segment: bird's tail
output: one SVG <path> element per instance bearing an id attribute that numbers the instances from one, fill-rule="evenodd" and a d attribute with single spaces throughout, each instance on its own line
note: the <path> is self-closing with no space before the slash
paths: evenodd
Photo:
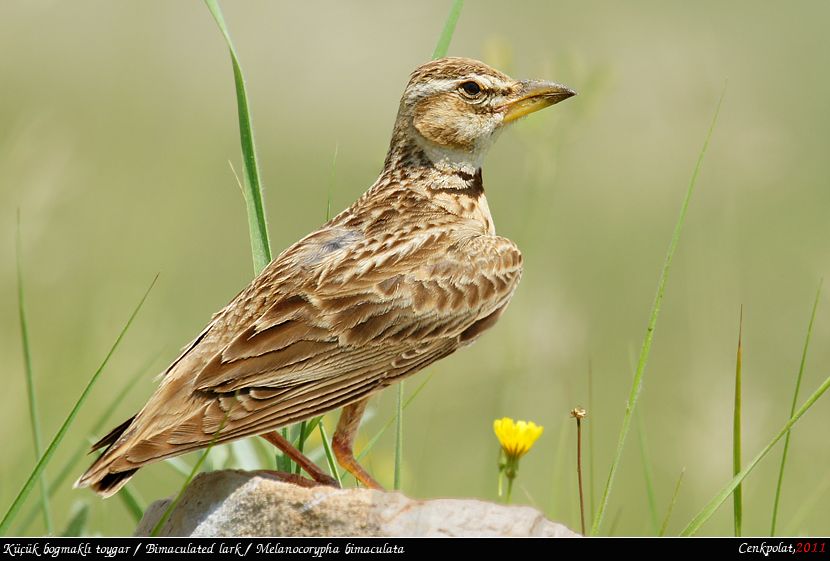
<path id="1" fill-rule="evenodd" d="M 109 469 L 112 462 L 114 449 L 122 435 L 134 421 L 135 415 L 116 427 L 92 446 L 90 452 L 106 447 L 104 451 L 80 478 L 74 484 L 75 488 L 91 487 L 97 493 L 105 498 L 112 496 L 137 472 L 138 468 L 112 473 Z"/>

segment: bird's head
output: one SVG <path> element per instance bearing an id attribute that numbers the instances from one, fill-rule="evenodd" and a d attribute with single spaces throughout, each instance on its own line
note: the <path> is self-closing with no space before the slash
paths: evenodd
<path id="1" fill-rule="evenodd" d="M 570 88 L 552 82 L 529 80 L 518 81 L 481 62 L 465 58 L 448 57 L 429 62 L 418 67 L 412 74 L 401 100 L 392 151 L 397 143 L 415 143 L 434 165 L 460 168 L 471 172 L 480 167 L 482 159 L 500 131 L 507 125 L 526 115 L 564 100 L 576 94 Z"/>

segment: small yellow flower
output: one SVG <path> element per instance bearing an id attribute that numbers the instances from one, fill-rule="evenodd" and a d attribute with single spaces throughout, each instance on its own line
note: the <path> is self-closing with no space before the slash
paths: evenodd
<path id="1" fill-rule="evenodd" d="M 498 494 L 502 497 L 503 485 L 503 477 L 507 478 L 506 502 L 509 503 L 512 492 L 512 486 L 518 471 L 519 459 L 528 452 L 543 431 L 543 427 L 531 422 L 521 421 L 515 422 L 512 418 L 505 417 L 494 421 L 493 425 L 494 431 L 501 445 L 501 456 L 499 464 L 499 477 Z"/>
<path id="2" fill-rule="evenodd" d="M 542 433 L 544 428 L 532 422 L 519 421 L 515 422 L 512 418 L 505 417 L 494 421 L 494 431 L 505 453 L 508 457 L 517 459 L 527 453 Z"/>

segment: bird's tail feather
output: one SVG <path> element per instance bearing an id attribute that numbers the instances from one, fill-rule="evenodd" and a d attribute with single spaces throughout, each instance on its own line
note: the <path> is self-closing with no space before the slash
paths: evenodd
<path id="1" fill-rule="evenodd" d="M 74 488 L 90 487 L 97 493 L 105 498 L 112 496 L 137 472 L 138 468 L 123 471 L 111 474 L 108 469 L 112 457 L 109 453 L 122 435 L 134 421 L 135 415 L 112 430 L 98 441 L 92 445 L 90 452 L 106 447 L 104 451 L 79 479 L 74 484 Z"/>

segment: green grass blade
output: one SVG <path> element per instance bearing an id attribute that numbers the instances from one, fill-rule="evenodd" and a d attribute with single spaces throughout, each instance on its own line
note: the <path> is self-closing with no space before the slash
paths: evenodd
<path id="1" fill-rule="evenodd" d="M 241 148 L 243 156 L 243 183 L 253 261 L 255 274 L 259 274 L 271 261 L 272 256 L 267 226 L 260 175 L 256 153 L 251 114 L 242 69 L 220 7 L 217 0 L 204 0 L 226 41 L 232 62 L 236 91 Z M 286 455 L 279 455 L 277 459 L 278 470 L 291 472 L 293 462 Z M 287 427 L 280 430 L 285 439 L 289 438 Z"/>
<path id="2" fill-rule="evenodd" d="M 463 0 L 454 0 L 451 7 L 441 34 L 432 56 L 433 59 L 441 58 L 446 56 L 453 36 L 456 25 L 463 7 Z"/>
<path id="3" fill-rule="evenodd" d="M 26 382 L 30 421 L 35 459 L 40 458 L 42 451 L 42 442 L 40 424 L 38 418 L 38 408 L 36 395 L 34 387 L 33 371 L 29 337 L 24 294 L 24 285 L 22 268 L 20 222 L 20 213 L 18 209 L 17 216 L 16 257 L 18 292 L 18 307 L 24 365 L 24 370 Z M 41 499 L 40 504 L 43 517 L 45 530 L 47 535 L 53 535 L 53 527 L 49 505 L 49 495 L 47 489 L 45 474 L 42 472 L 38 478 Z"/>
<path id="4" fill-rule="evenodd" d="M 671 515 L 676 504 L 680 489 L 685 473 L 685 466 L 681 471 L 675 486 L 671 500 L 659 532 L 659 536 L 661 537 L 665 536 L 671 516 Z"/>
<path id="5" fill-rule="evenodd" d="M 807 354 L 809 346 L 823 283 L 823 278 L 819 283 L 815 297 L 807 330 L 805 341 L 802 352 L 801 360 L 795 386 L 790 414 L 791 418 L 795 411 L 806 362 Z M 787 432 L 785 439 L 781 461 L 778 476 L 774 501 L 772 516 L 770 535 L 775 536 L 777 520 L 786 463 L 788 455 L 791 433 Z"/>
<path id="6" fill-rule="evenodd" d="M 275 460 L 276 456 L 274 452 L 275 447 L 261 438 L 254 438 L 249 439 L 252 443 L 256 453 L 261 469 L 275 469 L 277 468 Z"/>
<path id="7" fill-rule="evenodd" d="M 151 537 L 157 537 L 161 529 L 168 519 L 170 515 L 180 501 L 184 492 L 192 480 L 199 471 L 206 459 L 215 441 L 215 435 L 214 440 L 200 456 L 180 488 L 175 498 L 167 507 L 162 515 L 154 526 L 151 532 Z"/>
<path id="8" fill-rule="evenodd" d="M 74 406 L 42 456 L 0 523 L 0 535 L 5 535 L 10 525 L 31 491 L 35 483 L 49 462 L 74 421 L 80 409 L 88 397 L 92 389 L 134 320 L 156 282 L 158 274 L 152 282 L 134 310 L 101 364 L 89 381 Z"/>
<path id="9" fill-rule="evenodd" d="M 404 391 L 404 382 L 399 382 L 398 387 L 396 405 L 396 436 L 394 460 L 394 482 L 393 487 L 396 491 L 401 489 L 401 478 L 403 447 L 403 413 Z"/>
<path id="10" fill-rule="evenodd" d="M 741 470 L 742 459 L 741 448 L 741 435 L 742 407 L 741 403 L 742 391 L 742 309 L 741 306 L 739 325 L 739 333 L 736 357 L 735 392 L 733 414 L 733 476 L 737 475 Z M 734 528 L 735 536 L 738 537 L 742 535 L 742 486 L 738 484 L 733 495 L 733 510 Z"/>
<path id="11" fill-rule="evenodd" d="M 323 416 L 319 416 L 313 418 L 307 422 L 305 431 L 302 437 L 305 440 L 307 440 L 313 432 L 322 421 Z"/>
<path id="12" fill-rule="evenodd" d="M 307 421 L 303 421 L 296 426 L 296 433 L 292 441 L 292 442 L 300 453 L 304 453 L 305 443 L 322 419 L 322 415 Z M 294 474 L 300 474 L 301 469 L 299 465 L 295 465 Z"/>
<path id="13" fill-rule="evenodd" d="M 286 454 L 282 453 L 278 453 L 276 456 L 277 471 L 288 473 L 293 473 L 294 469 L 294 463 Z M 281 434 L 286 440 L 290 440 L 286 430 L 281 429 Z"/>
<path id="14" fill-rule="evenodd" d="M 271 260 L 271 252 L 264 206 L 260 176 L 255 147 L 251 115 L 245 86 L 245 82 L 237 54 L 226 25 L 219 5 L 216 0 L 204 0 L 224 37 L 230 52 L 236 88 L 241 147 L 244 161 L 243 179 L 251 245 L 255 274 L 261 272 Z"/>
<path id="15" fill-rule="evenodd" d="M 305 443 L 316 427 L 322 417 L 320 416 L 307 421 L 303 421 L 293 426 L 291 442 L 300 453 L 304 453 Z M 294 468 L 294 474 L 301 474 L 301 469 L 299 465 L 295 463 Z"/>
<path id="16" fill-rule="evenodd" d="M 159 355 L 158 354 L 135 371 L 134 375 L 130 376 L 125 384 L 112 400 L 105 411 L 101 414 L 94 424 L 90 431 L 90 435 L 99 435 L 110 418 L 139 381 L 143 375 L 157 359 Z M 82 442 L 61 470 L 50 486 L 50 495 L 57 491 L 60 485 L 69 475 L 77 462 L 84 456 L 86 451 L 90 447 Z"/>
<path id="17" fill-rule="evenodd" d="M 138 524 L 142 518 L 145 508 L 143 502 L 131 488 L 129 484 L 121 488 L 117 495 L 133 520 L 134 524 Z"/>
<path id="18" fill-rule="evenodd" d="M 656 500 L 656 495 L 653 482 L 653 472 L 645 434 L 645 424 L 643 420 L 642 412 L 637 414 L 638 420 L 638 432 L 642 465 L 643 465 L 644 477 L 646 488 L 650 519 L 653 533 L 657 533 L 659 527 Z"/>
<path id="19" fill-rule="evenodd" d="M 291 441 L 300 453 L 303 453 L 305 444 L 305 440 L 304 436 L 307 430 L 307 421 L 303 421 L 293 426 L 292 436 Z M 293 473 L 300 474 L 301 470 L 300 466 L 298 464 L 294 464 L 293 469 Z"/>
<path id="20" fill-rule="evenodd" d="M 175 498 L 166 508 L 164 512 L 154 526 L 151 532 L 151 537 L 157 537 L 160 531 L 179 502 L 188 486 L 199 471 L 216 443 L 229 418 L 234 407 L 231 407 L 226 413 L 215 433 L 213 435 L 210 442 L 195 464 L 180 488 Z"/>
<path id="21" fill-rule="evenodd" d="M 303 421 L 298 425 L 296 437 L 294 441 L 297 449 L 300 453 L 304 453 L 305 443 L 322 419 L 322 416 L 312 418 L 310 421 Z M 299 465 L 295 464 L 294 469 L 294 473 L 299 475 L 301 473 L 301 469 Z"/>
<path id="22" fill-rule="evenodd" d="M 331 475 L 337 480 L 339 486 L 342 487 L 342 479 L 332 450 L 330 444 L 330 442 L 323 423 L 321 421 L 318 425 L 327 461 Z"/>
<path id="23" fill-rule="evenodd" d="M 100 433 L 105 424 L 149 367 L 158 357 L 160 353 L 157 353 L 151 360 L 146 362 L 141 368 L 137 369 L 134 375 L 129 377 L 126 384 L 122 388 L 103 413 L 98 418 L 89 433 L 95 435 Z M 58 474 L 50 481 L 48 492 L 50 498 L 58 491 L 66 480 L 73 472 L 80 459 L 84 457 L 89 445 L 82 441 L 71 456 L 64 464 Z M 17 535 L 23 535 L 29 527 L 37 513 L 37 510 L 31 510 L 16 531 Z M 98 439 L 91 438 L 90 443 Z"/>
<path id="24" fill-rule="evenodd" d="M 743 480 L 768 453 L 775 445 L 813 405 L 830 387 L 830 377 L 829 375 L 819 387 L 794 414 L 769 444 L 726 485 L 689 523 L 681 533 L 681 536 L 690 536 L 697 532 L 702 525 L 708 520 Z"/>
<path id="25" fill-rule="evenodd" d="M 77 537 L 85 535 L 85 528 L 89 513 L 89 503 L 80 503 L 80 505 L 70 519 L 65 528 L 60 535 L 63 537 Z"/>
<path id="26" fill-rule="evenodd" d="M 689 204 L 694 190 L 701 166 L 716 124 L 726 89 L 725 87 L 719 99 L 714 115 L 691 177 L 672 236 L 661 273 L 645 336 L 642 345 L 636 371 L 630 392 L 614 458 L 592 527 L 591 534 L 596 535 L 601 527 L 608 504 L 609 496 L 622 455 L 626 438 L 630 428 L 631 420 L 642 386 L 643 376 L 649 355 L 669 273 L 676 248 L 681 234 Z"/>

